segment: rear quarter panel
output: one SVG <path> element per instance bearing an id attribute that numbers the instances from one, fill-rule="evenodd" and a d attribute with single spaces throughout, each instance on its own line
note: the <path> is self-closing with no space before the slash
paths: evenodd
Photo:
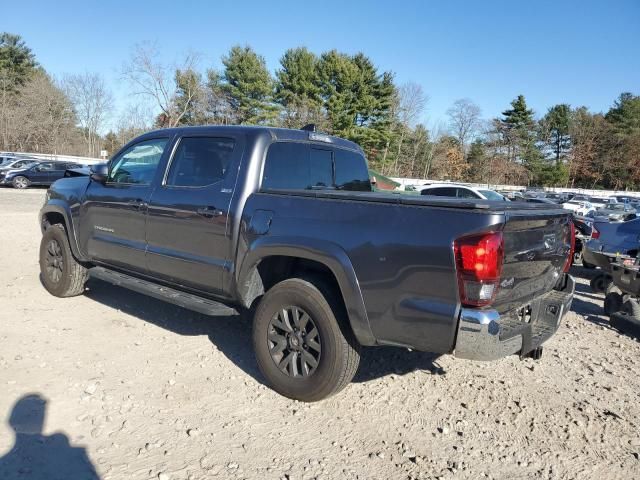
<path id="1" fill-rule="evenodd" d="M 351 263 L 361 290 L 369 325 L 378 343 L 409 346 L 422 350 L 440 353 L 450 352 L 454 344 L 459 306 L 453 256 L 453 240 L 462 235 L 501 226 L 504 215 L 470 210 L 418 206 L 261 193 L 255 193 L 248 198 L 242 217 L 241 233 L 237 258 L 242 259 L 259 244 L 260 235 L 254 234 L 247 228 L 256 209 L 273 213 L 270 229 L 265 235 L 272 237 L 293 237 L 315 239 L 332 243 L 345 252 Z"/>

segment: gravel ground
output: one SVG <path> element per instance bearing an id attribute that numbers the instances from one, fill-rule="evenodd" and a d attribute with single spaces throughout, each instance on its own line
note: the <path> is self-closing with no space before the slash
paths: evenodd
<path id="1" fill-rule="evenodd" d="M 0 188 L 0 244 L 3 248 L 0 273 L 0 411 L 0 478 L 198 479 L 202 478 L 311 479 L 510 478 L 640 478 L 639 343 L 612 330 L 602 312 L 602 296 L 591 293 L 585 278 L 590 272 L 577 268 L 573 273 L 580 279 L 574 306 L 539 362 L 510 358 L 488 364 L 395 349 L 366 349 L 355 381 L 341 393 L 322 403 L 305 404 L 285 399 L 264 386 L 250 348 L 250 324 L 238 317 L 210 318 L 94 280 L 84 296 L 60 300 L 49 295 L 39 283 L 37 257 L 40 236 L 36 214 L 43 201 L 44 189 L 21 191 Z"/>

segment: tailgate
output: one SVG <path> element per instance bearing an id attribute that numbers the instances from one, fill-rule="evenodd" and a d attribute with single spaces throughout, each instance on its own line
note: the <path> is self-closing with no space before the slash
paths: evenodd
<path id="1" fill-rule="evenodd" d="M 504 243 L 504 263 L 499 288 L 493 305 L 500 313 L 524 306 L 533 299 L 553 289 L 561 275 L 570 251 L 570 213 L 555 209 L 540 212 L 528 210 L 507 212 L 503 233 Z"/>

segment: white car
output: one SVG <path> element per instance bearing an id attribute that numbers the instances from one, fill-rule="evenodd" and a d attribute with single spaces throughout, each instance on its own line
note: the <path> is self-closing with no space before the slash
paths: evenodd
<path id="1" fill-rule="evenodd" d="M 591 197 L 590 202 L 597 210 L 607 208 L 612 205 L 618 203 L 617 199 L 612 197 L 611 198 L 599 197 Z"/>
<path id="2" fill-rule="evenodd" d="M 477 188 L 461 184 L 445 183 L 439 184 L 428 184 L 421 189 L 421 195 L 438 196 L 469 199 L 478 199 L 498 201 L 510 201 L 506 197 L 490 189 Z"/>
<path id="3" fill-rule="evenodd" d="M 587 216 L 590 212 L 594 212 L 597 210 L 592 203 L 586 201 L 582 201 L 570 200 L 570 201 L 563 203 L 562 206 L 565 209 L 573 211 L 576 214 L 582 216 Z"/>

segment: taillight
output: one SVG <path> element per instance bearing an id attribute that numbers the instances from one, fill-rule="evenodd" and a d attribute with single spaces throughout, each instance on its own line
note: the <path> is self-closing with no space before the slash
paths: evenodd
<path id="1" fill-rule="evenodd" d="M 570 218 L 569 223 L 568 240 L 570 247 L 569 254 L 566 260 L 563 270 L 564 272 L 568 272 L 573 262 L 573 258 L 575 250 L 575 226 L 572 220 Z"/>
<path id="2" fill-rule="evenodd" d="M 594 239 L 599 239 L 600 237 L 600 233 L 594 225 L 592 228 L 591 238 Z"/>
<path id="3" fill-rule="evenodd" d="M 460 300 L 463 305 L 472 306 L 485 306 L 491 304 L 494 299 L 498 289 L 504 257 L 504 244 L 502 232 L 493 232 L 463 237 L 454 241 L 454 250 L 456 261 Z"/>

